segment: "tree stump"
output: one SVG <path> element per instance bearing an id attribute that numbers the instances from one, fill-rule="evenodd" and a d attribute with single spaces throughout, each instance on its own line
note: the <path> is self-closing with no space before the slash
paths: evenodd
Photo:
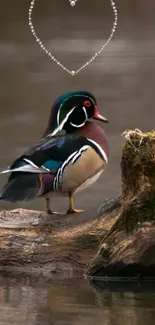
<path id="1" fill-rule="evenodd" d="M 105 235 L 99 248 L 99 250 L 87 272 L 87 275 L 91 276 L 122 277 L 139 278 L 146 277 L 155 277 L 155 132 L 145 133 L 143 134 L 139 129 L 134 131 L 127 131 L 123 133 L 126 139 L 122 154 L 121 169 L 122 192 L 121 195 L 121 206 L 118 217 L 116 221 Z"/>

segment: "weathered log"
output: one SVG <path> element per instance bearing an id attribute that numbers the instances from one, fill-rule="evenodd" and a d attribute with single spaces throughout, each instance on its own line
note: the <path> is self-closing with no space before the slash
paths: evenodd
<path id="1" fill-rule="evenodd" d="M 122 177 L 122 184 L 121 207 L 119 214 L 111 228 L 105 235 L 103 239 L 98 252 L 87 273 L 88 275 L 95 276 L 120 277 L 155 277 L 155 132 L 146 133 L 142 134 L 138 129 L 134 131 L 127 131 L 124 133 L 126 141 L 123 149 L 121 167 Z"/>
<path id="2" fill-rule="evenodd" d="M 67 269 L 72 271 L 74 269 L 84 272 L 93 258 L 98 248 L 104 234 L 111 226 L 114 222 L 116 212 L 119 208 L 120 202 L 119 196 L 107 201 L 101 208 L 105 211 L 102 217 L 96 217 L 75 215 L 65 216 L 60 215 L 48 216 L 43 212 L 33 211 L 21 209 L 17 209 L 9 211 L 2 211 L 0 214 L 0 268 L 8 270 L 21 271 L 38 273 L 43 271 L 45 273 L 50 270 L 57 271 Z M 110 212 L 106 214 L 108 210 Z"/>

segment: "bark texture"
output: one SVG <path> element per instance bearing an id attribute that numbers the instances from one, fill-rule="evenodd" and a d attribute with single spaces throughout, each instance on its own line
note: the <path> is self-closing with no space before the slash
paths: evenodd
<path id="1" fill-rule="evenodd" d="M 119 196 L 107 201 L 103 206 L 106 213 L 96 217 L 89 215 L 73 215 L 65 216 L 61 215 L 49 216 L 43 212 L 34 211 L 22 209 L 17 209 L 9 211 L 2 211 L 0 214 L 0 268 L 10 270 L 30 272 L 45 272 L 51 270 L 60 271 L 61 269 L 78 270 L 83 273 L 87 269 L 95 254 L 104 235 L 114 222 L 115 218 L 113 214 L 113 208 L 115 213 L 115 206 L 119 206 L 120 197 Z M 106 214 L 107 210 L 110 213 Z"/>

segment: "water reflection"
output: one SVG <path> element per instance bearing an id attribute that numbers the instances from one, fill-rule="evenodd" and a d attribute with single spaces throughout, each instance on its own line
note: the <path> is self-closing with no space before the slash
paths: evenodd
<path id="1" fill-rule="evenodd" d="M 0 324 L 7 325 L 13 324 L 34 325 L 83 325 L 101 325 L 105 324 L 114 325 L 116 324 L 123 325 L 124 323 L 137 325 L 154 324 L 155 318 L 155 285 L 146 285 L 134 284 L 126 286 L 107 285 L 102 286 L 100 282 L 99 286 L 95 286 L 91 287 L 86 280 L 74 280 L 59 282 L 61 281 L 37 280 L 33 281 L 27 278 L 19 279 L 0 277 Z"/>

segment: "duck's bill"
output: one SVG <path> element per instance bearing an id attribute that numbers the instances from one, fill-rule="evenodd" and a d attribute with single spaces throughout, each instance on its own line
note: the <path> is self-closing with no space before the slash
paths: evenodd
<path id="1" fill-rule="evenodd" d="M 94 119 L 107 123 L 109 122 L 108 119 L 107 119 L 100 114 L 99 115 L 98 109 L 99 108 L 95 107 L 95 112 L 93 116 L 93 120 Z"/>

